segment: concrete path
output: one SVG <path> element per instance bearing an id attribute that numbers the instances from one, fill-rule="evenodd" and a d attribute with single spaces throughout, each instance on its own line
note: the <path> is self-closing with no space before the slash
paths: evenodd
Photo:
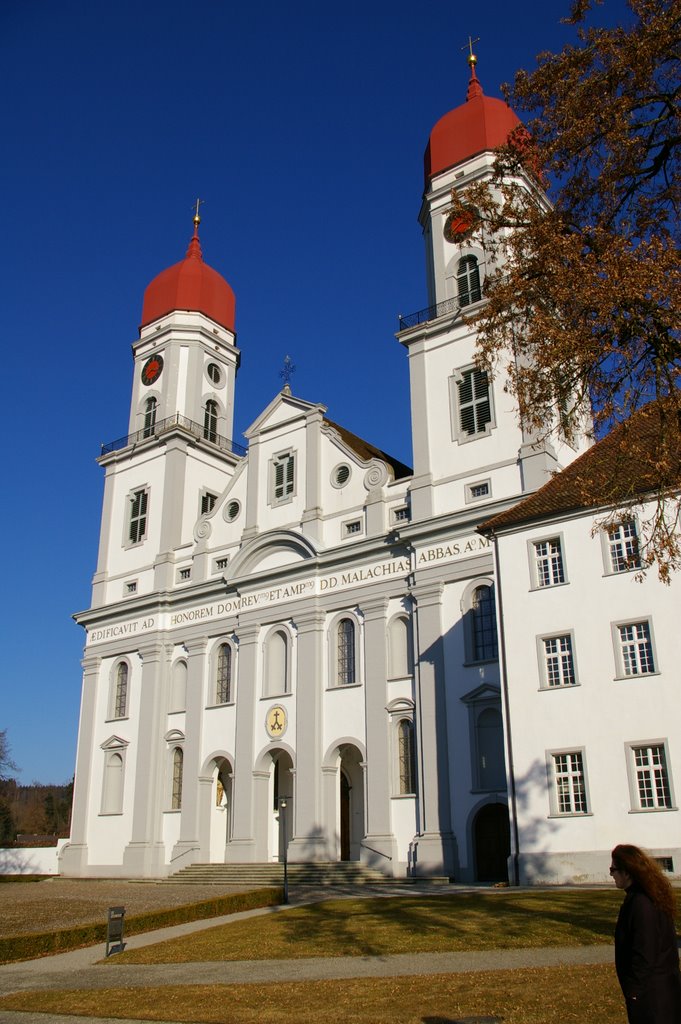
<path id="1" fill-rule="evenodd" d="M 115 964 L 115 955 L 103 964 L 105 945 L 99 944 L 88 948 L 30 961 L 0 965 L 0 994 L 29 989 L 89 989 L 167 986 L 192 984 L 269 983 L 280 981 L 299 981 L 502 970 L 533 967 L 607 963 L 613 961 L 612 945 L 535 949 L 493 950 L 472 952 L 411 954 L 278 960 L 146 965 Z M 126 939 L 126 949 L 136 949 L 156 942 L 189 934 L 241 919 L 287 912 L 291 907 L 271 907 L 170 927 Z M 61 1024 L 107 1024 L 103 1019 L 16 1012 L 0 1010 L 0 1024 L 46 1024 L 50 1021 Z M 296 900 L 296 904 L 338 897 L 338 893 L 314 891 Z"/>

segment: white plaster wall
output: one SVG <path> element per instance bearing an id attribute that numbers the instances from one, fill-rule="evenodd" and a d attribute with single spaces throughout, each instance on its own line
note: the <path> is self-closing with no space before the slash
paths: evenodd
<path id="1" fill-rule="evenodd" d="M 149 456 L 139 456 L 133 465 L 122 468 L 116 472 L 111 513 L 111 527 L 108 541 L 107 558 L 108 574 L 113 575 L 135 572 L 151 563 L 160 546 L 161 524 L 161 512 L 163 496 L 164 461 L 153 456 L 151 449 Z M 147 535 L 143 543 L 129 547 L 123 547 L 127 537 L 129 508 L 128 494 L 143 487 L 149 487 Z"/>
<path id="2" fill-rule="evenodd" d="M 632 811 L 625 747 L 629 742 L 667 740 L 668 767 L 678 803 L 681 780 L 681 720 L 678 713 L 678 666 L 681 660 L 681 642 L 678 626 L 678 580 L 669 589 L 658 582 L 654 570 L 639 584 L 634 573 L 605 574 L 600 536 L 591 537 L 592 516 L 583 516 L 561 524 L 560 529 L 536 528 L 499 539 L 510 702 L 510 722 L 519 799 L 521 849 L 530 853 L 602 851 L 604 878 L 607 871 L 607 852 L 618 842 L 630 842 L 657 849 L 679 846 L 679 811 Z M 550 816 L 546 763 L 548 750 L 584 749 L 590 814 L 571 817 Z M 640 620 L 652 618 L 657 675 L 616 679 L 611 622 Z M 578 686 L 558 689 L 541 689 L 536 636 L 557 635 L 572 629 Z M 531 591 L 527 542 L 561 533 L 568 583 L 560 586 Z"/>
<path id="3" fill-rule="evenodd" d="M 58 859 L 63 848 L 69 843 L 69 839 L 59 839 L 55 847 L 17 848 L 0 848 L 0 875 L 25 874 L 55 875 L 59 873 Z"/>

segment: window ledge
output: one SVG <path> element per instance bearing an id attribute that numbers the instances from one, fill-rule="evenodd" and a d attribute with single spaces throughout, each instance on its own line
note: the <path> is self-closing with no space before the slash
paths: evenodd
<path id="1" fill-rule="evenodd" d="M 548 818 L 553 819 L 578 818 L 585 818 L 593 816 L 593 812 L 566 812 L 562 813 L 556 812 L 548 814 Z"/>
<path id="2" fill-rule="evenodd" d="M 221 708 L 234 707 L 237 702 L 232 700 L 227 702 L 222 702 L 209 705 L 206 705 L 205 710 L 211 710 Z"/>
<path id="3" fill-rule="evenodd" d="M 106 723 L 121 722 L 130 720 L 127 714 L 126 716 L 116 717 L 110 717 L 104 720 Z"/>
<path id="4" fill-rule="evenodd" d="M 477 660 L 465 660 L 462 667 L 467 668 L 477 668 L 481 666 L 490 665 L 495 665 L 499 663 L 499 658 L 493 658 Z"/>
<path id="5" fill-rule="evenodd" d="M 542 685 L 538 688 L 538 692 L 545 692 L 573 690 L 582 686 L 581 682 L 577 681 L 578 682 L 567 684 L 563 684 L 551 686 L 547 685 Z"/>
<path id="6" fill-rule="evenodd" d="M 325 687 L 327 692 L 333 692 L 344 691 L 361 688 L 363 684 L 360 682 L 349 684 L 337 684 Z"/>
<path id="7" fill-rule="evenodd" d="M 666 813 L 667 812 L 674 812 L 678 811 L 678 806 L 673 806 L 671 807 L 661 807 L 639 808 L 633 808 L 627 813 L 634 814 L 648 814 L 658 812 Z"/>
<path id="8" fill-rule="evenodd" d="M 105 817 L 117 817 L 115 816 L 122 817 L 123 815 L 123 811 L 118 811 L 116 812 L 112 811 L 110 812 L 100 811 L 98 816 Z"/>
<path id="9" fill-rule="evenodd" d="M 649 678 L 661 675 L 661 671 L 657 670 L 653 672 L 641 673 L 625 675 L 617 675 L 613 677 L 615 682 L 624 681 L 635 681 Z"/>
<path id="10" fill-rule="evenodd" d="M 260 702 L 261 701 L 281 700 L 285 698 L 290 698 L 293 696 L 291 692 L 285 692 L 283 693 L 277 693 L 268 695 L 264 695 L 259 698 Z M 217 705 L 217 707 L 223 707 L 229 705 Z"/>
<path id="11" fill-rule="evenodd" d="M 530 592 L 547 592 L 568 586 L 570 582 L 569 580 L 565 580 L 564 582 L 547 584 L 543 586 L 536 584 L 531 585 Z"/>
<path id="12" fill-rule="evenodd" d="M 181 814 L 181 808 L 177 808 L 175 809 L 168 809 L 162 812 L 165 814 Z"/>
<path id="13" fill-rule="evenodd" d="M 416 799 L 416 793 L 400 793 L 398 794 L 393 794 L 391 797 L 392 800 L 412 800 Z"/>

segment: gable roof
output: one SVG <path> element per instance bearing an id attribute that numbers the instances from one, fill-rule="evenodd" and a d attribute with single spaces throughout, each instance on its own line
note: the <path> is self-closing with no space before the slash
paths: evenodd
<path id="1" fill-rule="evenodd" d="M 410 467 L 377 448 L 338 424 L 326 418 L 324 422 L 338 433 L 345 444 L 360 457 L 361 461 L 368 461 L 374 458 L 381 460 L 392 467 L 395 479 L 411 476 L 413 472 Z"/>
<path id="2" fill-rule="evenodd" d="M 488 520 L 479 527 L 480 532 L 495 532 L 500 529 L 583 509 L 608 507 L 637 501 L 662 487 L 674 487 L 681 484 L 681 423 L 680 414 L 673 400 L 668 406 L 656 400 L 638 410 L 630 419 L 616 426 L 610 433 L 555 476 L 537 491 L 508 510 Z"/>

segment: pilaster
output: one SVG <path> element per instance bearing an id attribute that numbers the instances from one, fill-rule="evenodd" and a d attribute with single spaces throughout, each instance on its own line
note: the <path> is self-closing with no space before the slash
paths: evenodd
<path id="1" fill-rule="evenodd" d="M 205 701 L 205 668 L 207 640 L 203 637 L 185 641 L 187 652 L 187 695 L 185 721 L 185 738 L 183 750 L 183 779 L 181 809 L 180 836 L 172 852 L 171 859 L 174 871 L 196 861 L 209 860 L 209 851 L 201 848 L 199 842 L 199 800 L 202 791 L 199 786 L 202 729 Z"/>
<path id="2" fill-rule="evenodd" d="M 451 809 L 449 775 L 450 767 L 447 730 L 446 682 L 444 668 L 442 629 L 442 598 L 445 586 L 440 580 L 415 587 L 412 592 L 415 603 L 416 635 L 415 678 L 416 685 L 415 713 L 419 806 L 419 831 L 412 842 L 412 873 L 416 875 L 445 874 L 453 877 L 458 866 L 456 841 L 451 829 Z"/>
<path id="3" fill-rule="evenodd" d="M 317 409 L 306 418 L 305 498 L 305 507 L 301 520 L 301 525 L 304 533 L 316 539 L 320 536 L 322 517 L 321 474 L 321 427 L 323 420 L 323 414 L 321 410 Z"/>
<path id="4" fill-rule="evenodd" d="M 232 837 L 226 848 L 226 860 L 232 862 L 253 861 L 255 857 L 255 839 L 253 829 L 254 785 L 254 729 L 257 679 L 258 675 L 258 646 L 261 628 L 259 624 L 254 623 L 236 628 L 239 645 L 239 676 L 237 681 L 238 695 L 236 710 L 235 756 L 234 764 L 232 820 Z"/>
<path id="5" fill-rule="evenodd" d="M 322 826 L 321 760 L 322 714 L 322 689 L 325 615 L 321 610 L 316 608 L 295 618 L 298 631 L 297 648 L 297 678 L 295 682 L 296 704 L 296 752 L 293 838 L 289 844 L 289 857 L 293 860 L 325 860 L 328 856 L 327 843 Z"/>
<path id="6" fill-rule="evenodd" d="M 59 862 L 61 874 L 67 876 L 80 876 L 86 874 L 88 859 L 88 847 L 87 843 L 90 796 L 93 772 L 93 739 L 95 723 L 95 711 L 99 676 L 102 660 L 99 655 L 86 655 L 82 662 L 83 677 L 73 800 L 73 805 L 70 836 L 70 842 L 62 851 Z"/>
<path id="7" fill-rule="evenodd" d="M 365 679 L 366 762 L 365 773 L 366 801 L 366 848 L 362 847 L 362 860 L 381 870 L 393 873 L 397 859 L 397 847 L 391 821 L 391 760 L 389 726 L 386 709 L 387 701 L 386 685 L 387 675 L 387 621 L 388 599 L 382 597 L 361 603 L 364 621 Z"/>
<path id="8" fill-rule="evenodd" d="M 164 698 L 167 685 L 169 648 L 157 640 L 140 645 L 138 652 L 143 661 L 134 771 L 134 797 L 131 838 L 123 853 L 123 865 L 127 873 L 134 877 L 152 877 L 164 874 L 165 850 L 162 838 L 163 721 L 166 702 Z"/>
<path id="9" fill-rule="evenodd" d="M 260 474 L 261 448 L 259 435 L 256 435 L 249 439 L 249 446 L 247 460 L 247 485 L 244 529 L 242 535 L 244 540 L 256 536 L 258 532 L 258 520 L 260 496 Z"/>

